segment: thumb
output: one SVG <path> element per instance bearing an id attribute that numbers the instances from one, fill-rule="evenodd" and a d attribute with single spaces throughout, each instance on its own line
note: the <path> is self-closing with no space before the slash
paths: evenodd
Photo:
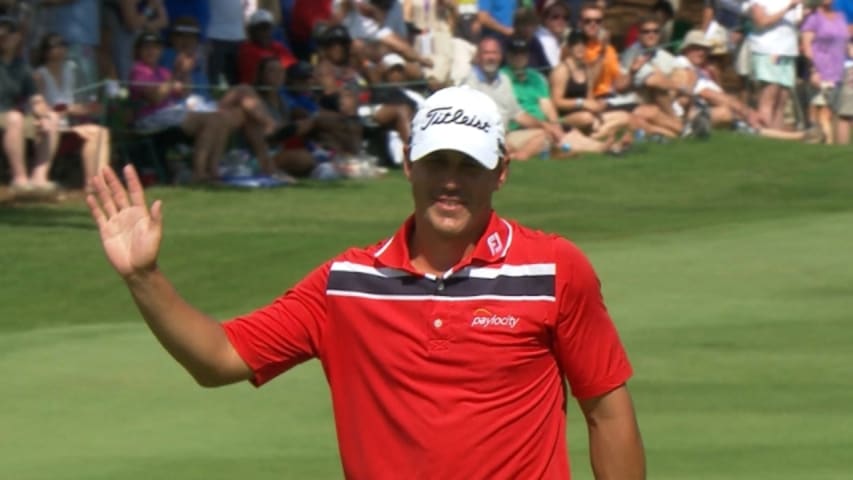
<path id="1" fill-rule="evenodd" d="M 150 213 L 152 219 L 158 226 L 162 225 L 162 200 L 157 200 L 153 202 Z"/>

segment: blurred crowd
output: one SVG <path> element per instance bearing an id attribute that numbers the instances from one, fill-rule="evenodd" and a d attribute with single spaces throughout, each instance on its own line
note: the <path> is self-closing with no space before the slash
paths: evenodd
<path id="1" fill-rule="evenodd" d="M 783 140 L 848 144 L 853 116 L 853 0 L 729 0 L 631 1 L 630 8 L 615 1 L 529 0 L 0 0 L 0 128 L 3 138 L 4 175 L 16 195 L 49 195 L 59 188 L 50 168 L 58 158 L 79 158 L 83 189 L 100 167 L 124 160 L 116 151 L 130 137 L 155 138 L 159 145 L 185 145 L 183 157 L 158 158 L 169 182 L 212 183 L 252 177 L 255 185 L 280 185 L 306 177 L 322 179 L 379 175 L 402 161 L 413 114 L 429 93 L 445 86 L 463 84 L 489 94 L 500 107 L 507 133 L 507 151 L 513 160 L 568 158 L 590 152 L 623 155 L 638 142 L 666 143 L 682 138 L 708 138 L 716 128 Z M 447 112 L 434 112 L 446 121 L 470 121 Z"/>

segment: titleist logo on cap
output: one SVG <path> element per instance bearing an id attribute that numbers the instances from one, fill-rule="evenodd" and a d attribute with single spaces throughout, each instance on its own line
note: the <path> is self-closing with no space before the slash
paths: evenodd
<path id="1" fill-rule="evenodd" d="M 424 130 L 433 125 L 446 124 L 451 123 L 475 128 L 488 133 L 491 127 L 487 121 L 481 120 L 474 115 L 470 116 L 466 115 L 465 111 L 460 108 L 453 111 L 453 107 L 439 107 L 429 110 L 426 114 L 427 120 L 420 130 Z"/>

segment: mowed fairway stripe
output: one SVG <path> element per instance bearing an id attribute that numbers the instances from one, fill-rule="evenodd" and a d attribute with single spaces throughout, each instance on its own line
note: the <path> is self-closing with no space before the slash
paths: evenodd
<path id="1" fill-rule="evenodd" d="M 852 423 L 853 329 L 849 328 L 853 280 L 853 214 L 827 214 L 583 244 L 600 273 L 607 301 L 638 371 L 632 385 L 649 454 L 650 479 L 849 479 Z M 38 330 L 0 335 L 0 372 L 5 382 L 0 402 L 0 463 L 3 478 L 124 479 L 341 478 L 327 389 L 316 361 L 298 368 L 258 391 L 242 385 L 211 391 L 201 389 L 166 355 L 139 319 L 137 324 Z M 590 479 L 584 429 L 575 408 L 570 413 L 570 438 L 575 479 Z"/>

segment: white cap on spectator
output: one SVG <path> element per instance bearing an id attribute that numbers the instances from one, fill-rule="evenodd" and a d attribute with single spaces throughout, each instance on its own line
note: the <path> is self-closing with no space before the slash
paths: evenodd
<path id="1" fill-rule="evenodd" d="M 414 116 L 410 144 L 410 159 L 414 162 L 437 150 L 454 150 L 468 155 L 488 169 L 494 169 L 505 152 L 504 141 L 504 126 L 497 104 L 486 94 L 466 86 L 443 88 L 427 98 Z"/>
<path id="2" fill-rule="evenodd" d="M 390 68 L 398 66 L 405 66 L 406 62 L 404 58 L 400 55 L 396 53 L 389 53 L 384 55 L 381 61 L 382 65 L 386 68 Z"/>
<path id="3" fill-rule="evenodd" d="M 275 20 L 273 15 L 270 11 L 263 9 L 258 9 L 252 13 L 248 20 L 248 26 L 254 26 L 262 24 L 274 24 Z"/>
<path id="4" fill-rule="evenodd" d="M 705 37 L 705 33 L 703 31 L 694 29 L 687 33 L 682 41 L 679 51 L 683 51 L 691 46 L 697 46 L 709 49 L 713 48 L 713 43 Z"/>

